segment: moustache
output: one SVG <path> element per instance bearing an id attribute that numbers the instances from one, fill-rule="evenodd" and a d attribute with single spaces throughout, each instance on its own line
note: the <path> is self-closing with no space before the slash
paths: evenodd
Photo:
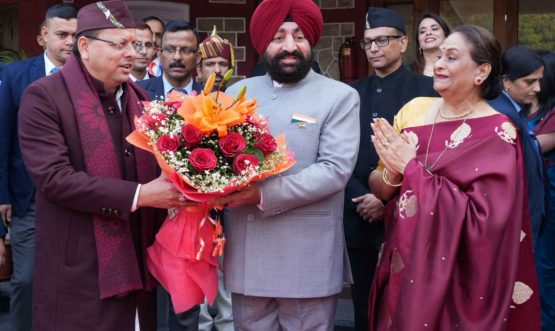
<path id="1" fill-rule="evenodd" d="M 301 61 L 304 61 L 305 59 L 304 55 L 299 51 L 298 50 L 292 51 L 294 52 L 283 51 L 277 54 L 274 58 L 274 62 L 278 62 L 288 56 L 294 56 L 298 57 Z"/>
<path id="2" fill-rule="evenodd" d="M 185 65 L 181 62 L 173 62 L 169 64 L 169 68 L 185 68 Z"/>

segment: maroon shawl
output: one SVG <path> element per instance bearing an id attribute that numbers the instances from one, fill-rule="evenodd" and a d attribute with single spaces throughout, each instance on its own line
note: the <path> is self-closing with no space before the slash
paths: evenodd
<path id="1" fill-rule="evenodd" d="M 449 142 L 453 148 L 448 148 L 430 174 L 422 165 L 431 131 L 432 125 L 407 128 L 403 130 L 420 138 L 417 157 L 408 164 L 404 174 L 404 181 L 398 198 L 387 206 L 385 243 L 370 295 L 370 330 L 467 330 L 478 331 L 515 330 L 540 330 L 540 312 L 539 295 L 533 258 L 530 225 L 526 199 L 526 187 L 521 148 L 516 129 L 505 115 L 494 115 L 486 117 L 467 120 L 469 135 L 461 141 L 453 141 L 451 134 L 463 121 L 437 123 L 429 150 L 428 165 L 433 164 Z"/>
<path id="2" fill-rule="evenodd" d="M 71 56 L 62 69 L 62 75 L 68 90 L 75 112 L 87 175 L 122 179 L 116 156 L 115 149 L 103 108 L 90 76 L 82 64 L 76 57 Z M 132 237 L 130 223 L 119 219 L 92 215 L 93 221 L 98 263 L 98 280 L 101 299 L 117 295 L 122 295 L 134 290 L 143 289 L 152 289 L 156 284 L 153 278 L 147 273 L 144 286 L 135 248 Z M 144 183 L 156 177 L 156 168 L 151 155 L 136 148 L 135 152 L 138 182 Z M 148 100 L 136 85 L 129 83 L 127 89 L 128 96 L 125 108 L 131 119 L 143 112 L 139 104 L 140 99 Z M 147 240 L 154 235 L 152 227 L 152 210 L 141 210 L 141 217 L 143 248 L 152 243 Z"/>

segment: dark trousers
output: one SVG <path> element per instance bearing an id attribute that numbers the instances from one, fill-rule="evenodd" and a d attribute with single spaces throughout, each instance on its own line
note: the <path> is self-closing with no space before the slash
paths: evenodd
<path id="1" fill-rule="evenodd" d="M 555 207 L 552 206 L 549 210 L 549 217 L 545 220 L 540 234 L 535 247 L 536 266 L 538 275 L 542 314 L 542 331 L 551 331 L 555 330 Z"/>
<path id="2" fill-rule="evenodd" d="M 355 331 L 369 331 L 368 316 L 368 306 L 370 289 L 376 267 L 379 249 L 374 247 L 368 247 L 356 248 L 348 247 L 348 252 L 354 284 L 351 285 L 351 291 L 354 308 L 355 318 Z"/>
<path id="3" fill-rule="evenodd" d="M 158 314 L 157 331 L 198 331 L 199 327 L 199 317 L 200 309 L 198 305 L 189 310 L 179 314 L 176 314 L 174 310 L 170 295 L 168 293 L 162 286 L 158 286 Z"/>
<path id="4" fill-rule="evenodd" d="M 35 203 L 33 200 L 25 213 L 22 217 L 13 217 L 10 228 L 10 239 L 12 248 L 13 270 L 11 281 L 10 308 L 11 331 L 31 331 L 32 327 L 31 322 L 33 283 L 32 285 L 35 244 Z"/>

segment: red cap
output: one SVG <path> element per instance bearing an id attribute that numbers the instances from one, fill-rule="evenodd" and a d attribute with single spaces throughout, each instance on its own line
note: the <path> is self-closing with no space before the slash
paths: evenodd
<path id="1" fill-rule="evenodd" d="M 135 28 L 135 21 L 125 2 L 126 1 L 100 1 L 85 6 L 78 11 L 77 18 L 78 21 L 76 34 L 79 34 L 85 31 L 101 29 L 122 28 L 122 29 L 131 28 Z"/>
<path id="2" fill-rule="evenodd" d="M 226 39 L 224 39 L 217 35 L 216 27 L 214 26 L 213 32 L 199 44 L 199 48 L 201 59 L 205 59 L 217 57 L 221 57 L 227 59 L 230 63 L 230 67 L 234 67 L 234 56 L 233 47 L 231 43 Z"/>
<path id="3" fill-rule="evenodd" d="M 252 17 L 250 25 L 250 33 L 253 45 L 259 54 L 263 54 L 276 33 L 288 16 L 293 22 L 297 23 L 306 38 L 312 47 L 317 43 L 323 30 L 323 18 L 320 10 L 313 0 L 264 0 L 256 9 Z"/>

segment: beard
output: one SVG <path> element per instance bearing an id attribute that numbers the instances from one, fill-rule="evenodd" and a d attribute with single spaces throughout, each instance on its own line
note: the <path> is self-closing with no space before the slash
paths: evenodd
<path id="1" fill-rule="evenodd" d="M 271 58 L 266 51 L 263 57 L 263 63 L 266 70 L 272 79 L 279 83 L 297 83 L 306 77 L 311 68 L 312 64 L 311 55 L 309 55 L 307 59 L 301 52 L 297 51 L 289 52 L 283 51 Z M 300 61 L 296 64 L 285 64 L 287 65 L 280 64 L 280 60 L 291 55 L 298 57 Z"/>

